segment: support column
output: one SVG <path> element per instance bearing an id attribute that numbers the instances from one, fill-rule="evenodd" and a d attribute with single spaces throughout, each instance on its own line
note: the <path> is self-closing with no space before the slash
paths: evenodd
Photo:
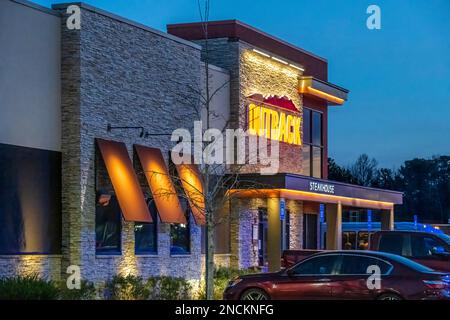
<path id="1" fill-rule="evenodd" d="M 280 270 L 281 264 L 281 234 L 280 205 L 280 198 L 267 198 L 268 216 L 268 237 L 267 241 L 268 263 L 270 272 L 275 272 Z"/>
<path id="2" fill-rule="evenodd" d="M 381 214 L 381 230 L 394 230 L 394 209 L 393 207 L 389 210 L 383 210 Z"/>
<path id="3" fill-rule="evenodd" d="M 327 250 L 342 250 L 342 205 L 340 202 L 337 204 L 326 204 L 326 221 L 327 225 L 326 246 Z"/>

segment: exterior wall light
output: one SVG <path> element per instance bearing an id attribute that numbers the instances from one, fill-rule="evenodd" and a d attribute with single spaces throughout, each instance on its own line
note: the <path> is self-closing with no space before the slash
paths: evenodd
<path id="1" fill-rule="evenodd" d="M 276 61 L 286 65 L 288 65 L 288 62 L 285 61 L 276 57 L 272 56 L 271 58 Z"/>
<path id="2" fill-rule="evenodd" d="M 281 59 L 264 52 L 256 49 L 252 49 L 252 51 L 256 53 L 265 57 L 270 58 L 278 62 L 296 69 L 301 71 L 304 72 L 305 70 L 303 68 L 293 64 L 287 62 Z"/>

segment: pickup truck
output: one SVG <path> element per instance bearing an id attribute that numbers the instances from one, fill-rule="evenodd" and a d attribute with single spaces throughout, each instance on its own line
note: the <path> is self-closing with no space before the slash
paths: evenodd
<path id="1" fill-rule="evenodd" d="M 450 236 L 444 234 L 440 234 L 412 231 L 378 231 L 373 234 L 370 240 L 370 250 L 375 251 L 379 251 L 391 253 L 403 256 L 429 267 L 435 270 L 445 272 L 450 272 Z M 281 266 L 287 268 L 315 253 L 321 252 L 325 250 L 285 250 L 282 255 Z"/>

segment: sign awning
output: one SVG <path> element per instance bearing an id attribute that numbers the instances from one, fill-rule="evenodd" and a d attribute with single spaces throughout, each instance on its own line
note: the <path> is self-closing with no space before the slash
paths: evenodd
<path id="1" fill-rule="evenodd" d="M 176 164 L 176 169 L 190 206 L 196 223 L 199 225 L 203 225 L 206 223 L 205 214 L 205 206 L 204 193 L 203 186 L 199 169 L 197 165 L 193 164 Z"/>
<path id="2" fill-rule="evenodd" d="M 138 145 L 133 146 L 136 151 L 144 172 L 155 202 L 157 210 L 162 222 L 167 223 L 175 223 L 186 224 L 186 218 L 184 214 L 175 188 L 173 184 L 167 167 L 160 149 L 147 147 Z"/>
<path id="3" fill-rule="evenodd" d="M 348 90 L 325 81 L 317 79 L 313 77 L 309 76 L 303 76 L 300 80 L 298 91 L 302 94 L 317 99 L 326 101 L 330 105 L 342 105 L 347 99 L 349 91 Z"/>
<path id="4" fill-rule="evenodd" d="M 126 221 L 143 222 L 151 223 L 152 219 L 138 180 L 128 153 L 124 143 L 99 139 L 95 139 L 99 149 L 115 192 L 120 207 L 122 211 L 123 216 Z"/>
<path id="5" fill-rule="evenodd" d="M 247 182 L 241 183 L 238 189 L 230 190 L 238 198 L 255 198 L 272 197 L 315 202 L 318 203 L 341 203 L 346 206 L 376 209 L 391 209 L 394 205 L 403 204 L 403 193 L 395 191 L 365 187 L 338 182 L 324 179 L 320 179 L 293 174 L 281 173 L 271 176 L 264 176 L 253 174 L 241 174 L 239 178 L 246 181 L 252 181 L 252 183 L 258 183 L 260 187 L 257 189 L 252 188 Z"/>

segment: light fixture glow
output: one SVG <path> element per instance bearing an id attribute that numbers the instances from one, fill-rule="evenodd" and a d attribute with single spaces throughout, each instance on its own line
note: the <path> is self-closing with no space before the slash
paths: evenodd
<path id="1" fill-rule="evenodd" d="M 298 66 L 291 64 L 288 65 L 290 66 L 301 71 L 306 71 L 304 69 Z"/>
<path id="2" fill-rule="evenodd" d="M 274 56 L 270 57 L 274 60 L 283 64 L 287 65 L 289 64 L 285 61 L 276 57 L 272 57 Z"/>
<path id="3" fill-rule="evenodd" d="M 253 49 L 254 52 L 264 56 L 267 57 L 271 58 L 269 57 L 271 56 L 263 52 L 256 49 Z"/>
<path id="4" fill-rule="evenodd" d="M 314 95 L 322 98 L 328 101 L 330 101 L 335 103 L 341 105 L 344 103 L 344 100 L 340 98 L 324 92 L 313 88 L 312 87 L 308 87 L 307 86 L 306 91 Z"/>

